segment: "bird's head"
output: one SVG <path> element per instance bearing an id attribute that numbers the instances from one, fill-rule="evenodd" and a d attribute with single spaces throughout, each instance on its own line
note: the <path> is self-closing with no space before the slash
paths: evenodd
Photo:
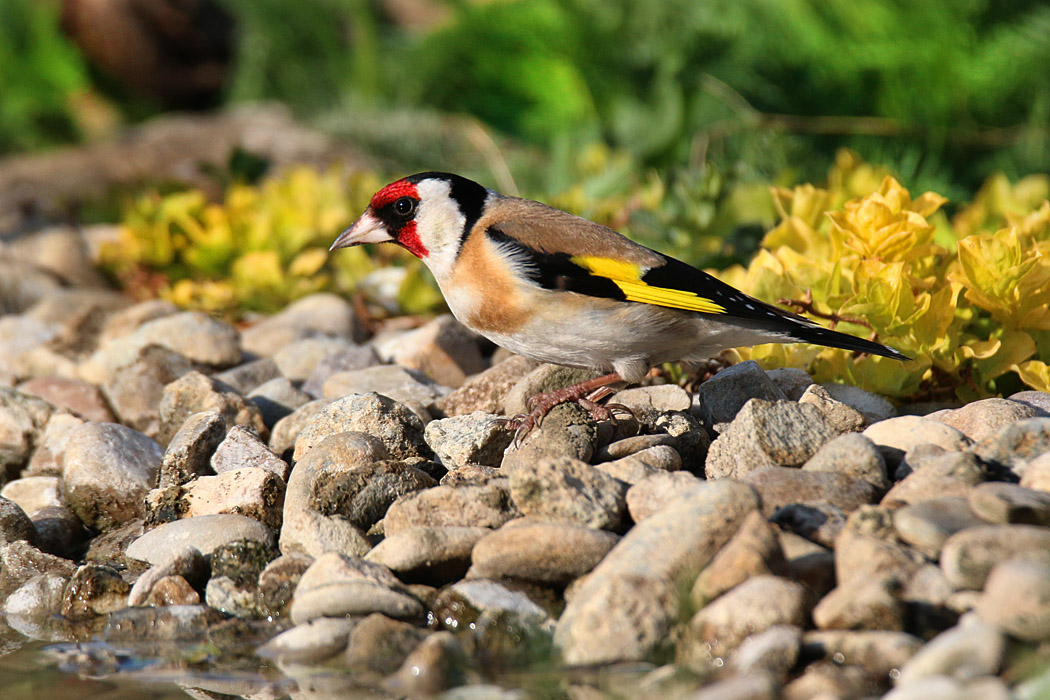
<path id="1" fill-rule="evenodd" d="M 336 239 L 330 250 L 368 243 L 393 242 L 403 247 L 424 261 L 433 271 L 436 266 L 451 265 L 462 240 L 479 219 L 491 192 L 479 184 L 455 174 L 436 172 L 426 172 L 407 177 L 387 185 L 374 194 L 366 211 Z"/>

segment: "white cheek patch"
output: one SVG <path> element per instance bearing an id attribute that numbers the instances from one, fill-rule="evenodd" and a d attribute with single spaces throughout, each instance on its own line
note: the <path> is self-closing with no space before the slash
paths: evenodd
<path id="1" fill-rule="evenodd" d="M 447 182 L 435 179 L 426 179 L 417 185 L 421 203 L 415 218 L 419 239 L 429 252 L 426 262 L 437 278 L 451 272 L 467 220 L 450 194 L 450 187 Z"/>

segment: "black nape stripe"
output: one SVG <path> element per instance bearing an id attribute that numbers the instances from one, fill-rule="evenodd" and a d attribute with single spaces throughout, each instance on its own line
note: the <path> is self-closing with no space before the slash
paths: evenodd
<path id="1" fill-rule="evenodd" d="M 568 291 L 590 296 L 622 301 L 626 301 L 625 293 L 610 279 L 592 275 L 587 271 L 572 262 L 569 255 L 564 253 L 549 253 L 538 251 L 507 235 L 496 226 L 489 226 L 485 234 L 495 243 L 510 249 L 515 256 L 526 265 L 524 272 L 531 281 L 546 289 Z"/>

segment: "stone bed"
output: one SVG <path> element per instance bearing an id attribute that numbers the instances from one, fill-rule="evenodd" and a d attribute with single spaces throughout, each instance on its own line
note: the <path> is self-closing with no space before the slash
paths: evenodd
<path id="1" fill-rule="evenodd" d="M 134 303 L 103 286 L 88 270 L 0 258 L 0 474 L 0 608 L 7 615 L 0 648 L 7 653 L 34 639 L 56 642 L 102 640 L 105 644 L 54 647 L 68 667 L 97 675 L 120 669 L 120 648 L 163 656 L 206 643 L 246 666 L 276 667 L 293 679 L 296 697 L 344 697 L 350 688 L 370 688 L 368 697 L 423 695 L 470 684 L 476 697 L 524 697 L 495 687 L 520 669 L 542 669 L 565 697 L 738 698 L 1007 698 L 1012 690 L 1035 692 L 1044 663 L 1015 668 L 1050 637 L 1050 394 L 1027 392 L 955 408 L 903 407 L 927 416 L 903 415 L 883 398 L 844 385 L 816 385 L 800 370 L 764 371 L 752 362 L 725 369 L 700 386 L 696 397 L 669 383 L 626 389 L 612 398 L 635 414 L 598 426 L 577 406 L 560 406 L 520 444 L 496 417 L 521 412 L 528 395 L 592 376 L 493 351 L 447 316 L 410 328 L 395 319 L 368 341 L 349 304 L 333 295 L 316 294 L 243 329 L 157 301 Z M 222 685 L 219 692 L 255 696 L 256 681 Z"/>

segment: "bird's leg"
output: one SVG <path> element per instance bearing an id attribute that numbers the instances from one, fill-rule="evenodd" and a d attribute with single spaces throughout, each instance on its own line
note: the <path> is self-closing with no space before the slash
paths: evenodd
<path id="1" fill-rule="evenodd" d="M 515 436 L 515 443 L 519 443 L 532 429 L 540 424 L 545 416 L 556 406 L 563 403 L 578 402 L 598 421 L 613 419 L 612 409 L 617 408 L 630 412 L 625 406 L 603 406 L 596 403 L 612 394 L 609 385 L 625 381 L 617 372 L 608 374 L 554 391 L 537 394 L 529 398 L 525 404 L 529 413 L 507 419 L 508 424 L 516 427 Z"/>

